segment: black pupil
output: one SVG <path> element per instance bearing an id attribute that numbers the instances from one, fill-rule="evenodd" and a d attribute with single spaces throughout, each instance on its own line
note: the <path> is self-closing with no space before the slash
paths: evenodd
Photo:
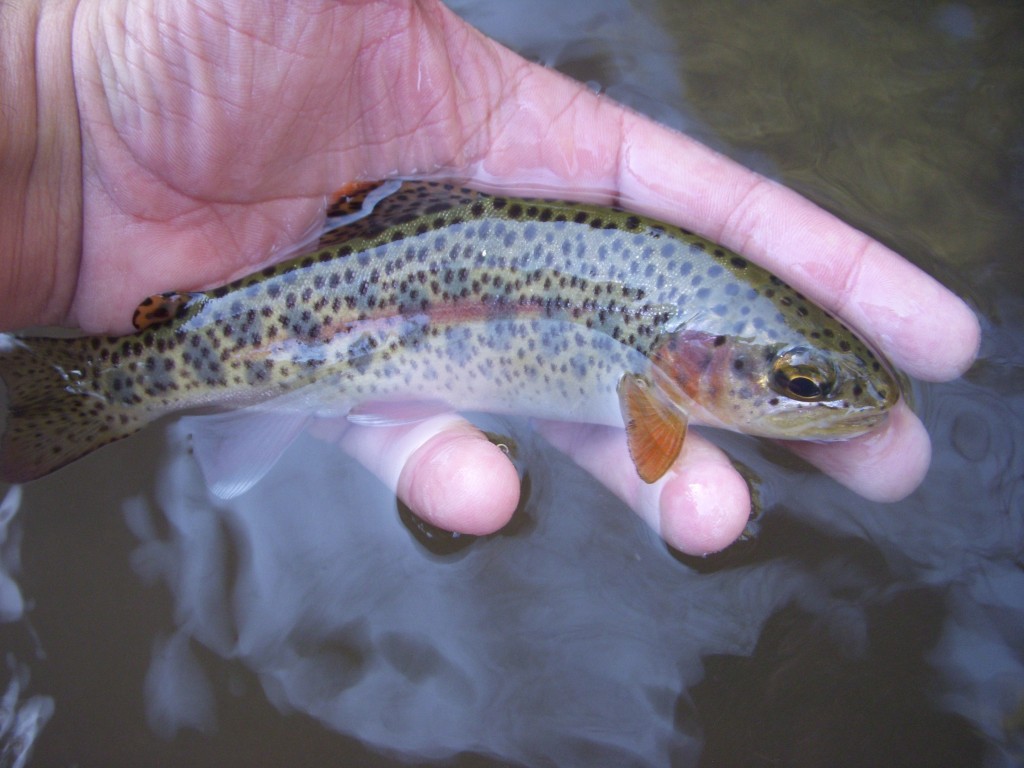
<path id="1" fill-rule="evenodd" d="M 795 376 L 788 381 L 787 388 L 794 396 L 807 399 L 822 396 L 821 388 L 811 379 L 804 376 Z"/>

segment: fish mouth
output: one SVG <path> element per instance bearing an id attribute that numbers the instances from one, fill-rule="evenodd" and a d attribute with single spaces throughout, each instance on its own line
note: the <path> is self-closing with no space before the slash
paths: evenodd
<path id="1" fill-rule="evenodd" d="M 825 442 L 846 440 L 868 433 L 882 424 L 888 419 L 890 407 L 876 407 L 860 411 L 843 413 L 832 409 L 812 413 L 806 410 L 795 413 L 770 414 L 760 421 L 765 435 L 778 439 L 789 440 L 805 440 Z"/>

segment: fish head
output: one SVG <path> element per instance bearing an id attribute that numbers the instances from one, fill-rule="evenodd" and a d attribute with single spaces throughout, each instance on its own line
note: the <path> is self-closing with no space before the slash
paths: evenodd
<path id="1" fill-rule="evenodd" d="M 827 345 L 805 337 L 766 341 L 685 331 L 673 334 L 655 350 L 656 368 L 687 396 L 698 421 L 764 437 L 797 440 L 840 440 L 864 434 L 882 422 L 900 397 L 900 385 L 890 366 L 851 333 L 837 342 L 834 335 Z"/>

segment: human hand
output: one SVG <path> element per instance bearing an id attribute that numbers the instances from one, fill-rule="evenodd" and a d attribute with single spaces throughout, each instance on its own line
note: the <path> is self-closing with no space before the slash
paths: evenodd
<path id="1" fill-rule="evenodd" d="M 58 99 L 40 109 L 40 121 L 55 120 L 60 129 L 44 134 L 53 150 L 24 188 L 28 211 L 15 257 L 9 257 L 1 320 L 5 327 L 52 321 L 76 323 L 88 331 L 126 331 L 139 298 L 163 290 L 208 287 L 251 271 L 304 235 L 322 216 L 325 194 L 351 180 L 425 175 L 452 176 L 497 186 L 538 185 L 555 192 L 602 191 L 604 199 L 692 229 L 755 260 L 858 329 L 899 367 L 920 379 L 946 379 L 957 375 L 972 361 L 978 342 L 977 321 L 961 301 L 899 257 L 795 194 L 549 70 L 528 63 L 465 25 L 438 2 L 304 2 L 132 4 L 83 0 L 67 18 L 50 11 L 46 27 L 68 27 L 73 52 L 41 58 L 40 91 Z M 446 528 L 479 534 L 501 528 L 517 505 L 518 477 L 505 456 L 464 420 L 450 414 L 402 428 L 347 428 L 340 444 L 388 483 L 426 520 Z M 741 532 L 750 510 L 748 488 L 721 451 L 692 432 L 674 469 L 652 486 L 635 476 L 620 432 L 588 425 L 543 424 L 544 435 L 622 497 L 675 547 L 693 554 L 721 549 Z M 857 440 L 827 445 L 800 444 L 795 450 L 868 498 L 895 499 L 915 488 L 928 465 L 929 443 L 922 425 L 903 404 L 880 430 Z M 65 124 L 71 118 L 80 126 L 81 144 Z"/>

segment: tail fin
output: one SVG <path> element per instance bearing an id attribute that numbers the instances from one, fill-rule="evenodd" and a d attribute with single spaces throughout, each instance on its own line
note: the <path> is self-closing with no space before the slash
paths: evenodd
<path id="1" fill-rule="evenodd" d="M 7 416 L 0 445 L 0 479 L 9 482 L 25 482 L 50 473 L 106 444 L 130 435 L 142 427 L 148 420 L 145 410 L 137 406 L 109 401 L 88 376 L 90 355 L 88 338 L 21 338 L 0 334 L 0 374 L 7 388 Z"/>

